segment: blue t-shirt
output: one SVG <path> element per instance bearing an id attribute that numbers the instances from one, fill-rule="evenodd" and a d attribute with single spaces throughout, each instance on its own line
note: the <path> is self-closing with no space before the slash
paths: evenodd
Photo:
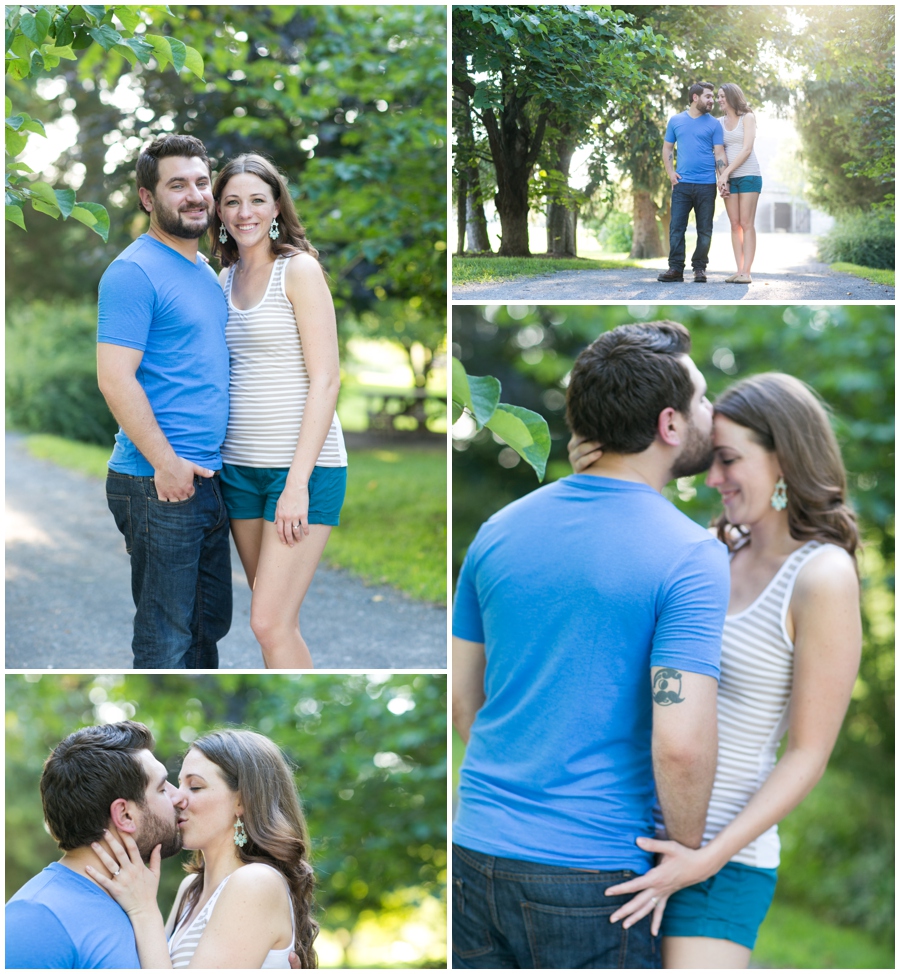
<path id="1" fill-rule="evenodd" d="M 136 374 L 161 429 L 178 456 L 213 470 L 221 469 L 220 448 L 227 430 L 229 361 L 225 338 L 227 303 L 214 271 L 199 256 L 196 264 L 150 236 L 142 235 L 113 261 L 101 279 L 99 291 L 98 341 L 142 350 L 143 357 Z M 137 476 L 152 476 L 155 470 L 120 428 L 109 466 L 117 472 Z"/>
<path id="2" fill-rule="evenodd" d="M 722 127 L 717 118 L 707 114 L 692 118 L 688 110 L 669 118 L 664 140 L 677 145 L 677 158 L 676 171 L 684 183 L 712 184 L 717 183 L 714 152 L 714 145 L 724 145 Z"/>
<path id="3" fill-rule="evenodd" d="M 140 965 L 131 924 L 126 913 L 106 892 L 86 878 L 55 861 L 26 883 L 5 906 L 6 968 L 79 969 L 108 968 L 139 969 Z"/>
<path id="4" fill-rule="evenodd" d="M 454 608 L 453 635 L 486 645 L 485 702 L 476 715 L 460 776 L 458 813 L 454 826 L 454 842 L 485 854 L 574 868 L 646 872 L 653 858 L 635 845 L 635 837 L 654 835 L 653 810 L 651 666 L 669 666 L 718 678 L 722 630 L 730 591 L 726 547 L 648 485 L 584 474 L 570 476 L 519 499 L 485 522 L 469 549 L 459 579 Z"/>

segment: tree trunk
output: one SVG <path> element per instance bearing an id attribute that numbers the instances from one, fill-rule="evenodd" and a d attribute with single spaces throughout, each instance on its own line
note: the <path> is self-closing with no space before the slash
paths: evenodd
<path id="1" fill-rule="evenodd" d="M 467 224 L 467 202 L 469 198 L 469 189 L 467 175 L 461 172 L 457 181 L 457 247 L 456 254 L 461 257 L 465 252 L 466 222 Z"/>
<path id="2" fill-rule="evenodd" d="M 480 198 L 478 182 L 473 182 L 470 170 L 469 181 L 470 188 L 467 200 L 467 219 L 466 230 L 468 238 L 469 248 L 476 253 L 488 253 L 492 251 L 488 231 L 486 218 L 483 205 Z M 477 178 L 477 166 L 473 168 Z"/>
<path id="3" fill-rule="evenodd" d="M 665 256 L 661 243 L 656 220 L 657 208 L 648 190 L 635 189 L 633 193 L 633 242 L 629 257 L 643 259 Z"/>
<path id="4" fill-rule="evenodd" d="M 550 202 L 547 215 L 547 253 L 559 257 L 576 257 L 576 211 L 558 202 Z M 574 152 L 574 142 L 568 132 L 563 134 L 554 144 L 554 155 L 553 168 L 561 173 L 567 186 L 571 163 Z"/>

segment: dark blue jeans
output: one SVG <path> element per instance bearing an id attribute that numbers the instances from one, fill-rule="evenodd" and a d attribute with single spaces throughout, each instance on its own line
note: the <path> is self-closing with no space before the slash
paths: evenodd
<path id="1" fill-rule="evenodd" d="M 711 240 L 717 190 L 716 184 L 679 183 L 673 187 L 669 241 L 670 245 L 668 261 L 670 268 L 682 272 L 685 265 L 685 233 L 690 212 L 694 211 L 697 230 L 697 244 L 691 259 L 693 270 L 705 270 L 707 265 Z"/>
<path id="2" fill-rule="evenodd" d="M 232 614 L 232 584 L 228 520 L 221 492 L 219 475 L 212 478 L 194 477 L 195 493 L 185 501 L 160 502 L 153 478 L 124 475 L 109 470 L 107 482 L 107 500 L 131 558 L 133 599 L 135 607 L 133 647 L 135 669 L 212 669 L 218 667 L 218 641 L 228 633 Z"/>
<path id="3" fill-rule="evenodd" d="M 660 968 L 660 938 L 651 936 L 649 915 L 625 931 L 621 921 L 613 925 L 608 919 L 618 907 L 632 898 L 628 895 L 604 897 L 605 888 L 635 877 L 634 871 L 594 872 L 539 864 L 520 860 L 494 857 L 453 845 L 453 877 L 452 968 L 506 968 L 539 969 L 628 968 Z"/>

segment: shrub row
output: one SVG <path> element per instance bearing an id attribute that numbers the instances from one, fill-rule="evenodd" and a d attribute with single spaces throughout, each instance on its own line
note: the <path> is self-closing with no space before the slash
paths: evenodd
<path id="1" fill-rule="evenodd" d="M 826 263 L 844 262 L 874 269 L 893 269 L 895 265 L 895 228 L 890 216 L 873 212 L 862 212 L 839 217 L 833 227 L 819 242 L 819 257 Z"/>

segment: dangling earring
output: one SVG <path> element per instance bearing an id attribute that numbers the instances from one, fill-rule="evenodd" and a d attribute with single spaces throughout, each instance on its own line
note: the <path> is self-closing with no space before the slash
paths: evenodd
<path id="1" fill-rule="evenodd" d="M 788 501 L 785 480 L 781 476 L 776 483 L 774 492 L 771 498 L 771 507 L 777 511 L 781 511 L 786 508 Z"/>
<path id="2" fill-rule="evenodd" d="M 239 847 L 243 847 L 247 841 L 247 835 L 242 821 L 240 817 L 238 817 L 234 825 L 234 844 Z"/>
<path id="3" fill-rule="evenodd" d="M 277 222 L 277 218 L 273 216 L 272 224 L 269 231 L 269 235 L 272 240 L 276 240 L 280 235 L 280 231 Z"/>
<path id="4" fill-rule="evenodd" d="M 220 227 L 220 231 L 218 237 L 220 243 L 224 244 L 228 241 L 228 236 L 223 223 Z"/>

